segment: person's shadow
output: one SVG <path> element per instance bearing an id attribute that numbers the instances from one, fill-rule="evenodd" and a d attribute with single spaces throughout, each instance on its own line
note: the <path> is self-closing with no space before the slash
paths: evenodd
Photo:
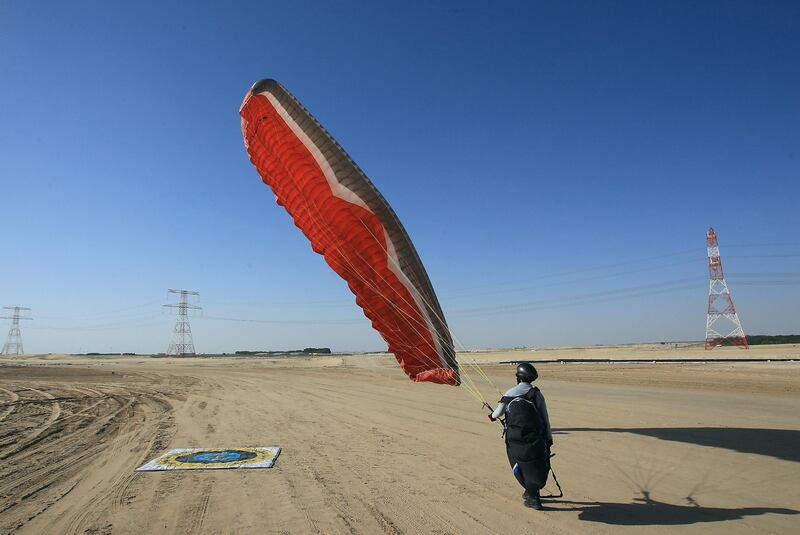
<path id="1" fill-rule="evenodd" d="M 630 503 L 618 503 L 594 501 L 571 501 L 567 500 L 547 501 L 546 508 L 552 511 L 580 511 L 579 519 L 590 522 L 632 526 L 663 525 L 672 526 L 740 519 L 745 517 L 768 514 L 797 515 L 800 511 L 786 508 L 764 507 L 722 508 L 701 506 L 691 495 L 686 498 L 688 505 L 677 505 L 655 500 L 651 497 L 651 488 L 648 481 L 639 482 L 628 476 L 629 481 L 635 483 L 641 496 Z M 554 434 L 565 434 L 586 432 L 629 433 L 652 437 L 667 441 L 680 442 L 725 449 L 740 452 L 763 455 L 791 462 L 800 462 L 800 448 L 796 447 L 800 439 L 800 430 L 788 429 L 766 429 L 707 427 L 690 428 L 562 428 L 554 430 Z"/>
<path id="2" fill-rule="evenodd" d="M 627 526 L 640 526 L 661 525 L 672 526 L 740 519 L 749 516 L 768 514 L 796 515 L 800 512 L 793 509 L 762 507 L 728 508 L 704 507 L 695 502 L 685 506 L 671 504 L 651 499 L 649 491 L 642 491 L 642 497 L 634 499 L 633 503 L 583 502 L 559 500 L 555 503 L 547 503 L 545 509 L 553 511 L 580 511 L 578 518 L 585 521 Z M 557 507 L 562 504 L 568 507 Z"/>

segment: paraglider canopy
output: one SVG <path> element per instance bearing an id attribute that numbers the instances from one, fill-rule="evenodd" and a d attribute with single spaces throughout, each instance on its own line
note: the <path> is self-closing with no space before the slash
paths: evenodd
<path id="1" fill-rule="evenodd" d="M 328 265 L 347 282 L 359 305 L 386 342 L 405 373 L 413 380 L 458 385 L 460 381 L 451 335 L 432 285 L 416 250 L 394 211 L 373 184 L 342 148 L 289 91 L 275 80 L 266 79 L 255 83 L 245 97 L 240 112 L 243 137 L 251 160 L 264 181 L 274 192 L 278 204 L 284 207 L 295 223 L 310 241 L 312 249 L 323 256 Z"/>

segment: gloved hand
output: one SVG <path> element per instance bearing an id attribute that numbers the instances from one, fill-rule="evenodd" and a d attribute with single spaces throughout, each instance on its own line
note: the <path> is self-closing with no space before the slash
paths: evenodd
<path id="1" fill-rule="evenodd" d="M 487 415 L 488 419 L 492 422 L 495 422 L 497 419 L 493 417 L 491 413 Z"/>

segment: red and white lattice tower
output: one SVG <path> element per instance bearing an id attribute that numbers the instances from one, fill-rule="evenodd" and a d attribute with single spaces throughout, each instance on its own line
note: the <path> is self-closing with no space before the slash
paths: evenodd
<path id="1" fill-rule="evenodd" d="M 707 235 L 707 244 L 709 271 L 710 276 L 705 349 L 711 349 L 725 342 L 730 345 L 737 345 L 747 349 L 748 343 L 745 335 L 724 276 L 716 233 L 713 228 L 709 228 Z"/>

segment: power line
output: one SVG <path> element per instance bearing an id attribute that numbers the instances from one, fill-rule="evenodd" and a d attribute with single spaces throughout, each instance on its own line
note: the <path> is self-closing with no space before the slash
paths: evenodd
<path id="1" fill-rule="evenodd" d="M 652 262 L 657 260 L 694 254 L 697 261 L 705 251 L 700 248 L 694 248 L 653 256 L 623 260 L 619 262 L 582 267 L 578 269 L 559 272 L 547 273 L 523 279 L 488 282 L 475 285 L 450 288 L 445 288 L 441 293 L 446 296 L 466 290 L 470 291 L 480 288 L 491 288 L 503 286 L 521 285 L 541 280 L 564 277 L 577 274 L 604 270 L 634 264 Z M 745 258 L 749 259 L 760 258 L 795 258 L 800 257 L 800 253 L 788 252 L 789 253 L 773 254 L 728 255 L 727 258 Z M 696 260 L 681 261 L 633 270 L 631 272 L 651 270 L 691 263 Z M 749 244 L 750 247 L 760 246 L 765 247 L 788 245 L 795 245 L 793 242 L 781 243 Z M 612 274 L 598 275 L 597 278 L 611 277 L 616 275 Z M 569 284 L 574 281 L 564 281 L 563 284 Z M 587 278 L 582 280 L 592 280 Z M 552 285 L 561 284 L 560 282 Z"/>
<path id="2" fill-rule="evenodd" d="M 455 310 L 454 314 L 477 316 L 502 313 L 520 312 L 544 308 L 551 308 L 594 303 L 655 294 L 678 289 L 697 287 L 700 280 L 696 276 L 657 283 L 616 289 L 588 294 L 582 294 L 574 296 L 496 305 Z"/>
<path id="3" fill-rule="evenodd" d="M 612 289 L 597 293 L 556 297 L 551 299 L 498 304 L 467 308 L 448 308 L 449 315 L 456 317 L 485 316 L 496 314 L 506 314 L 553 308 L 561 308 L 621 300 L 665 293 L 661 288 L 669 287 L 677 291 L 697 287 L 693 282 L 700 283 L 701 277 L 690 277 L 638 286 Z M 127 318 L 118 318 L 110 322 L 71 325 L 63 326 L 38 323 L 30 329 L 41 330 L 103 331 L 139 327 L 157 326 L 161 323 L 151 321 L 158 316 L 153 314 L 138 314 Z M 363 323 L 365 318 L 330 319 L 326 318 L 305 318 L 301 319 L 212 316 L 205 315 L 196 319 L 215 321 L 284 325 L 310 325 L 315 324 L 346 325 Z M 770 287 L 800 285 L 800 272 L 743 272 L 728 276 L 741 286 L 751 286 Z M 641 271 L 637 269 L 613 274 L 566 281 L 565 285 L 614 276 L 620 276 Z M 529 290 L 563 285 L 551 283 L 522 289 Z M 475 295 L 493 295 L 501 292 L 480 293 Z M 353 303 L 346 303 L 347 308 L 353 308 Z M 315 302 L 306 302 L 302 304 L 313 305 Z M 172 308 L 176 308 L 180 305 L 168 305 Z"/>
<path id="4" fill-rule="evenodd" d="M 105 318 L 114 315 L 114 316 L 118 315 L 123 318 L 130 315 L 132 311 L 144 308 L 151 308 L 159 303 L 160 299 L 146 302 L 121 308 L 108 310 L 95 311 L 87 313 L 70 314 L 69 316 L 43 316 L 39 315 L 39 319 L 57 320 L 66 319 L 75 319 L 86 318 L 90 320 L 97 317 L 101 317 Z M 133 315 L 139 315 L 143 312 L 134 312 Z"/>
<path id="5" fill-rule="evenodd" d="M 549 283 L 497 290 L 459 294 L 443 294 L 448 299 L 459 299 L 467 297 L 472 297 L 524 291 L 569 285 L 586 282 L 619 277 L 639 273 L 652 271 L 653 267 L 647 267 L 637 269 L 592 276 Z M 681 265 L 696 263 L 696 261 L 691 259 L 658 266 L 661 267 L 673 267 Z"/>
<path id="6" fill-rule="evenodd" d="M 283 320 L 263 319 L 237 318 L 210 316 L 203 316 L 203 319 L 209 320 L 220 321 L 255 323 L 276 324 L 347 324 L 364 323 L 367 318 L 357 319 L 352 319 L 330 320 L 322 319 L 300 320 Z"/>

